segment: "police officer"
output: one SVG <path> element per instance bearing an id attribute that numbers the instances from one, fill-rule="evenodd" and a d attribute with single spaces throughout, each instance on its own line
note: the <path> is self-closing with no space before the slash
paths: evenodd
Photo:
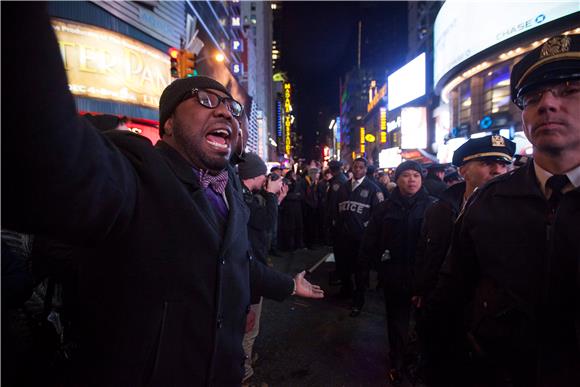
<path id="1" fill-rule="evenodd" d="M 416 247 L 424 214 L 429 205 L 434 201 L 422 186 L 423 172 L 421 165 L 414 161 L 405 161 L 396 168 L 395 179 L 397 186 L 388 199 L 380 204 L 371 218 L 363 239 L 357 264 L 357 294 L 352 315 L 356 317 L 363 305 L 363 293 L 367 283 L 368 268 L 373 264 L 377 267 L 383 282 L 387 320 L 390 365 L 389 378 L 392 383 L 400 382 L 402 369 L 407 346 L 411 307 L 411 280 Z"/>
<path id="2" fill-rule="evenodd" d="M 440 200 L 432 205 L 426 212 L 418 245 L 415 266 L 414 291 L 413 303 L 418 310 L 417 317 L 417 330 L 421 344 L 421 374 L 425 382 L 450 384 L 449 376 L 457 375 L 456 363 L 463 360 L 461 346 L 464 333 L 460 325 L 451 332 L 451 337 L 444 336 L 445 331 L 425 322 L 422 318 L 421 308 L 427 303 L 435 287 L 440 269 L 450 244 L 453 225 L 463 205 L 476 188 L 480 187 L 495 176 L 506 173 L 515 150 L 515 143 L 498 135 L 491 135 L 481 138 L 471 139 L 458 148 L 453 154 L 453 165 L 459 168 L 459 172 L 466 180 L 449 188 L 440 195 Z M 447 326 L 457 321 L 450 318 L 445 325 Z M 449 364 L 454 363 L 454 369 L 450 369 Z M 451 310 L 449 316 L 458 310 Z"/>
<path id="3" fill-rule="evenodd" d="M 533 160 L 523 167 L 494 179 L 473 194 L 456 224 L 449 254 L 443 266 L 439 283 L 434 296 L 435 312 L 443 312 L 448 305 L 459 307 L 467 305 L 469 335 L 475 356 L 481 357 L 481 372 L 472 375 L 472 381 L 485 386 L 505 385 L 508 379 L 512 386 L 579 386 L 580 361 L 577 329 L 580 291 L 578 284 L 580 252 L 580 122 L 580 35 L 554 36 L 529 53 L 514 66 L 511 76 L 511 98 L 522 111 L 522 121 L 525 134 L 533 145 Z"/>
<path id="4" fill-rule="evenodd" d="M 336 221 L 338 214 L 338 192 L 342 184 L 346 183 L 347 179 L 345 175 L 342 171 L 342 163 L 337 160 L 331 160 L 328 165 L 332 177 L 327 182 L 328 187 L 326 197 L 324 215 L 324 238 L 327 244 L 333 247 L 334 252 L 337 250 L 335 243 L 337 239 L 336 226 Z M 337 267 L 334 272 L 330 273 L 330 277 L 329 281 L 330 285 L 336 285 L 340 284 L 340 281 Z"/>
<path id="5" fill-rule="evenodd" d="M 338 272 L 341 282 L 340 296 L 347 298 L 351 296 L 353 287 L 351 278 L 354 273 L 355 264 L 364 231 L 373 212 L 384 199 L 381 189 L 366 177 L 367 161 L 363 158 L 356 158 L 353 163 L 353 178 L 339 187 L 337 198 L 337 209 L 336 232 L 337 238 L 334 245 L 334 253 Z"/>

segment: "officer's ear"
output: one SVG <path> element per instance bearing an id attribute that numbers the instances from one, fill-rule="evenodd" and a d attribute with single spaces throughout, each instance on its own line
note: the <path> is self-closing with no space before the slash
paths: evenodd
<path id="1" fill-rule="evenodd" d="M 459 167 L 458 172 L 464 178 L 467 171 L 468 167 L 467 168 L 468 163 L 465 164 Z"/>

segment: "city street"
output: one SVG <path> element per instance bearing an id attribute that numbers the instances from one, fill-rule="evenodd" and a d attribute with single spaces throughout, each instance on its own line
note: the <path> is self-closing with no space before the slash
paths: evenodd
<path id="1" fill-rule="evenodd" d="M 349 317 L 350 309 L 350 300 L 339 300 L 336 296 L 340 286 L 329 286 L 329 274 L 334 268 L 334 263 L 324 263 L 316 269 L 309 279 L 313 283 L 321 285 L 326 293 L 324 300 L 304 299 L 293 297 L 281 303 L 269 300 L 265 300 L 261 322 L 261 332 L 257 339 L 254 349 L 258 356 L 255 363 L 255 373 L 249 382 L 252 386 L 386 386 L 387 367 L 386 363 L 387 349 L 385 315 L 381 292 L 374 291 L 375 281 L 371 285 L 372 290 L 368 292 L 366 305 L 361 315 L 356 318 Z M 286 253 L 283 257 L 272 257 L 275 269 L 292 274 L 310 267 L 328 252 L 325 248 L 314 250 L 304 250 L 291 254 Z"/>

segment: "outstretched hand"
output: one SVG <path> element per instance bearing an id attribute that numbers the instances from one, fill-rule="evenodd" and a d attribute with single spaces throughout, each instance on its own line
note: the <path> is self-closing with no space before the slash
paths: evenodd
<path id="1" fill-rule="evenodd" d="M 305 271 L 303 271 L 299 273 L 294 277 L 295 287 L 296 285 L 295 291 L 295 295 L 300 296 L 306 298 L 324 298 L 324 291 L 317 285 L 312 284 L 304 278 L 305 275 Z"/>

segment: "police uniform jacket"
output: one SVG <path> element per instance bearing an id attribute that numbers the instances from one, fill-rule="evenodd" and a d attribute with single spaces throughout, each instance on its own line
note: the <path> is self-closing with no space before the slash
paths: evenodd
<path id="1" fill-rule="evenodd" d="M 385 280 L 384 284 L 400 292 L 409 293 L 411 289 L 411 281 L 416 249 L 425 212 L 435 199 L 429 196 L 423 188 L 411 198 L 404 198 L 397 187 L 391 194 L 390 198 L 381 203 L 374 213 L 365 232 L 358 259 L 358 266 L 360 271 L 364 271 L 371 267 L 377 267 Z"/>
<path id="2" fill-rule="evenodd" d="M 82 325 L 81 362 L 84 370 L 79 385 L 112 386 L 172 386 L 239 385 L 243 374 L 244 353 L 242 343 L 251 289 L 265 296 L 281 300 L 293 291 L 292 279 L 257 263 L 248 252 L 247 227 L 249 212 L 240 193 L 233 188 L 234 175 L 231 169 L 225 196 L 229 206 L 228 218 L 221 220 L 201 189 L 189 163 L 163 141 L 154 147 L 147 139 L 128 132 L 112 133 L 108 139 L 78 118 L 72 96 L 69 92 L 58 46 L 44 8 L 32 5 L 26 9 L 27 17 L 6 27 L 23 28 L 30 32 L 24 40 L 7 46 L 31 64 L 43 60 L 43 73 L 30 70 L 30 76 L 4 85 L 15 92 L 3 107 L 11 112 L 3 115 L 4 139 L 11 144 L 2 161 L 19 166 L 18 173 L 3 176 L 11 181 L 10 189 L 3 189 L 3 197 L 11 206 L 3 206 L 3 223 L 16 229 L 45 234 L 70 243 L 91 247 L 92 251 L 80 263 L 79 275 Z M 2 9 L 11 18 L 16 19 L 21 9 L 13 5 Z M 15 71 L 10 65 L 2 71 Z M 34 45 L 35 50 L 23 49 Z"/>
<path id="3" fill-rule="evenodd" d="M 564 195 L 554 220 L 550 223 L 548 203 L 537 182 L 532 161 L 525 166 L 494 179 L 473 194 L 464 212 L 457 220 L 450 252 L 443 266 L 440 282 L 434 294 L 436 311 L 445 313 L 445 308 L 471 303 L 468 322 L 473 336 L 485 352 L 487 343 L 493 343 L 508 351 L 513 348 L 536 358 L 526 365 L 531 375 L 538 375 L 537 386 L 568 386 L 577 385 L 579 374 L 578 347 L 574 324 L 579 314 L 579 300 L 578 273 L 580 257 L 580 189 L 576 188 Z"/>
<path id="4" fill-rule="evenodd" d="M 337 207 L 338 209 L 338 200 L 339 190 L 341 186 L 347 182 L 346 176 L 341 172 L 337 176 L 333 176 L 328 183 L 328 189 L 326 197 L 325 217 L 326 217 L 325 221 L 326 227 L 330 232 L 334 233 L 334 228 L 336 224 L 336 218 L 338 214 Z"/>
<path id="5" fill-rule="evenodd" d="M 417 253 L 415 263 L 414 295 L 427 296 L 434 290 L 438 279 L 438 274 L 447 253 L 451 241 L 453 226 L 463 204 L 466 182 L 461 182 L 450 187 L 441 194 L 441 198 L 427 209 L 422 226 L 420 239 L 417 248 Z"/>
<path id="6" fill-rule="evenodd" d="M 384 199 L 382 192 L 378 186 L 365 177 L 353 192 L 352 187 L 352 180 L 350 180 L 340 186 L 337 197 L 337 210 L 336 232 L 341 237 L 346 237 L 355 240 L 361 240 L 364 232 L 372 213 Z"/>

